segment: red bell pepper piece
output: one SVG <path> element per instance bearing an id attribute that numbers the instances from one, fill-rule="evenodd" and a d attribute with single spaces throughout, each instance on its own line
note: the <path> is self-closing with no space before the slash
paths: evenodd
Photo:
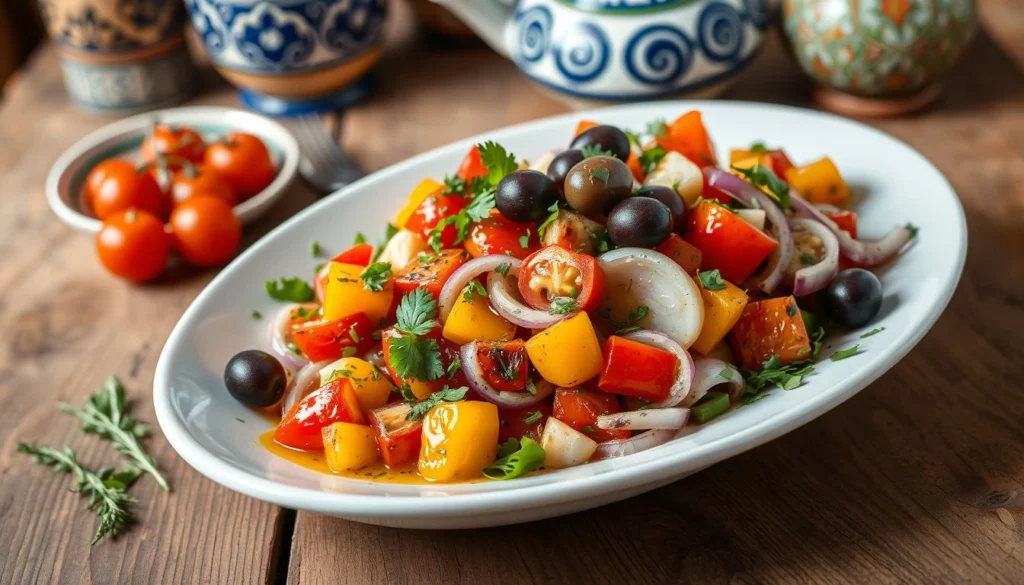
<path id="1" fill-rule="evenodd" d="M 423 262 L 419 261 L 413 262 L 407 267 L 399 272 L 394 279 L 395 302 L 393 306 L 397 307 L 402 297 L 418 288 L 423 288 L 437 300 L 444 285 L 455 271 L 467 261 L 470 255 L 464 250 L 443 250 L 436 255 L 422 257 L 430 260 Z"/>
<path id="2" fill-rule="evenodd" d="M 440 222 L 448 217 L 456 215 L 469 204 L 470 199 L 460 194 L 441 195 L 442 188 L 425 198 L 412 214 L 406 223 L 405 228 L 414 232 L 421 236 L 424 240 L 429 241 L 431 233 Z M 458 235 L 457 228 L 453 225 L 446 225 L 441 232 L 441 247 L 448 248 L 453 247 Z"/>
<path id="3" fill-rule="evenodd" d="M 656 142 L 666 150 L 679 152 L 702 168 L 709 166 L 718 166 L 713 146 L 702 120 L 702 116 L 699 111 L 691 111 L 681 116 L 665 128 L 665 132 L 660 136 L 655 137 Z"/>
<path id="4" fill-rule="evenodd" d="M 700 250 L 689 243 L 677 234 L 673 233 L 665 241 L 654 248 L 654 249 L 670 258 L 686 271 L 691 276 L 695 276 L 697 271 L 700 267 L 702 259 L 702 254 Z"/>
<path id="5" fill-rule="evenodd" d="M 771 164 L 771 169 L 778 177 L 783 178 L 785 177 L 786 171 L 794 167 L 794 166 L 788 157 L 782 149 L 776 149 L 768 152 L 767 156 Z"/>
<path id="6" fill-rule="evenodd" d="M 375 248 L 372 245 L 365 243 L 355 245 L 333 257 L 330 261 L 334 262 L 364 266 L 369 266 Z"/>
<path id="7" fill-rule="evenodd" d="M 596 423 L 597 417 L 602 414 L 612 414 L 621 412 L 617 396 L 601 392 L 588 390 L 583 387 L 575 388 L 560 388 L 556 390 L 552 414 L 557 419 L 599 442 L 630 437 L 630 431 L 621 429 L 615 430 L 606 430 L 597 428 Z"/>
<path id="8" fill-rule="evenodd" d="M 409 421 L 408 416 L 412 405 L 408 403 L 395 403 L 370 411 L 370 425 L 378 446 L 380 454 L 385 465 L 389 468 L 403 467 L 413 463 L 417 460 L 421 446 L 422 428 L 422 421 Z"/>
<path id="9" fill-rule="evenodd" d="M 678 357 L 663 349 L 613 335 L 608 338 L 603 347 L 603 358 L 604 366 L 598 382 L 598 388 L 605 392 L 630 396 L 656 402 L 666 399 L 676 378 L 679 365 Z"/>
<path id="10" fill-rule="evenodd" d="M 801 313 L 794 297 L 787 296 L 748 303 L 736 324 L 731 331 L 730 338 L 734 353 L 742 367 L 748 370 L 756 370 L 761 368 L 764 362 L 774 356 L 778 356 L 781 365 L 810 358 L 811 347 L 809 337 Z"/>
<path id="11" fill-rule="evenodd" d="M 740 283 L 748 278 L 778 245 L 776 241 L 740 218 L 730 210 L 707 200 L 699 202 L 688 214 L 688 228 L 684 238 L 702 252 L 702 269 L 718 269 L 724 278 L 734 283 Z"/>
<path id="12" fill-rule="evenodd" d="M 481 341 L 477 343 L 477 357 L 486 382 L 499 391 L 525 392 L 529 372 L 529 361 L 527 356 L 524 341 L 517 339 L 506 342 L 491 342 Z"/>
<path id="13" fill-rule="evenodd" d="M 321 433 L 322 428 L 336 422 L 345 422 L 359 424 L 366 424 L 357 396 L 348 380 L 343 378 L 333 381 L 313 392 L 297 403 L 285 415 L 275 431 L 274 436 L 275 441 L 285 446 L 302 450 L 314 451 L 324 449 Z"/>
<path id="14" fill-rule="evenodd" d="M 373 344 L 372 336 L 374 325 L 365 313 L 358 313 L 335 321 L 326 321 L 318 316 L 303 318 L 294 316 L 291 325 L 291 339 L 303 354 L 312 361 L 335 360 L 342 358 L 346 348 L 352 347 L 358 352 L 367 351 Z"/>

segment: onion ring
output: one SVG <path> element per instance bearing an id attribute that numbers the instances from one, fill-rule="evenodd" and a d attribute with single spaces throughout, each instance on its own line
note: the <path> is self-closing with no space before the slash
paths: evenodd
<path id="1" fill-rule="evenodd" d="M 666 429 L 676 430 L 684 428 L 689 416 L 689 409 L 683 408 L 660 408 L 658 409 L 648 409 L 599 415 L 596 422 L 598 428 L 606 430 L 637 430 Z"/>
<path id="2" fill-rule="evenodd" d="M 302 367 L 291 379 L 286 388 L 282 403 L 282 416 L 286 415 L 296 403 L 320 387 L 320 370 L 325 367 L 331 364 L 332 360 L 325 360 L 317 362 L 311 362 Z"/>
<path id="3" fill-rule="evenodd" d="M 797 270 L 794 276 L 793 291 L 794 296 L 800 297 L 809 295 L 825 288 L 838 272 L 840 249 L 837 236 L 823 224 L 809 219 L 795 218 L 790 220 L 790 226 L 795 231 L 805 231 L 821 240 L 824 248 L 824 255 L 816 263 Z"/>
<path id="4" fill-rule="evenodd" d="M 518 326 L 533 330 L 542 330 L 563 320 L 572 314 L 551 314 L 547 311 L 535 309 L 527 305 L 519 299 L 517 287 L 510 286 L 510 278 L 518 276 L 519 266 L 514 266 L 510 271 L 507 278 L 495 272 L 490 273 L 487 280 L 487 289 L 492 308 L 505 319 Z M 505 257 L 507 262 L 509 257 Z"/>
<path id="5" fill-rule="evenodd" d="M 679 359 L 679 365 L 675 380 L 666 399 L 662 401 L 650 404 L 647 408 L 665 408 L 680 405 L 685 407 L 693 404 L 696 400 L 692 386 L 695 374 L 693 359 L 686 350 L 667 335 L 658 331 L 640 330 L 623 336 L 624 338 L 671 352 Z"/>
<path id="6" fill-rule="evenodd" d="M 661 445 L 674 437 L 677 431 L 670 429 L 653 429 L 626 439 L 615 440 L 599 443 L 591 460 L 609 459 L 629 455 Z"/>
<path id="7" fill-rule="evenodd" d="M 486 400 L 502 407 L 513 408 L 524 408 L 535 405 L 550 396 L 555 390 L 555 385 L 545 380 L 541 380 L 536 383 L 536 393 L 505 391 L 498 391 L 486 381 L 477 353 L 477 341 L 473 341 L 460 347 L 460 357 L 463 371 L 470 387 Z"/>
<path id="8" fill-rule="evenodd" d="M 510 264 L 510 271 L 519 269 L 521 265 L 521 260 L 504 255 L 497 255 L 493 254 L 472 259 L 458 268 L 446 282 L 439 295 L 439 315 L 441 322 L 445 321 L 453 308 L 458 296 L 471 281 L 481 275 L 492 271 L 505 264 Z"/>
<path id="9" fill-rule="evenodd" d="M 842 255 L 849 259 L 854 263 L 869 267 L 878 265 L 897 255 L 914 236 L 913 232 L 906 226 L 896 226 L 880 239 L 872 241 L 864 241 L 855 239 L 847 232 L 841 229 L 819 209 L 802 198 L 796 191 L 790 188 L 790 198 L 796 211 L 801 215 L 824 225 L 836 236 Z"/>
<path id="10" fill-rule="evenodd" d="M 744 392 L 744 380 L 739 371 L 732 365 L 722 360 L 714 358 L 698 358 L 695 362 L 695 369 L 693 387 L 693 393 L 697 400 L 705 396 L 710 389 L 723 384 L 727 384 L 731 386 L 729 393 L 731 401 L 736 402 L 741 398 Z"/>
<path id="11" fill-rule="evenodd" d="M 291 339 L 289 331 L 292 311 L 301 308 L 308 310 L 315 310 L 319 305 L 315 303 L 304 303 L 300 304 L 290 303 L 280 308 L 272 317 L 269 328 L 270 345 L 271 351 L 282 363 L 285 367 L 296 371 L 309 363 L 309 359 L 289 349 Z"/>

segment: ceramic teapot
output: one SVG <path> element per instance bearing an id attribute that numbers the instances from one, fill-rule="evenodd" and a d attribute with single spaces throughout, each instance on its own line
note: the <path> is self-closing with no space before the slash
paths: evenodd
<path id="1" fill-rule="evenodd" d="M 496 0 L 433 0 L 455 13 L 495 50 L 509 58 L 533 81 L 566 95 L 589 101 L 629 101 L 682 95 L 707 97 L 724 89 L 726 83 L 756 56 L 769 22 L 769 0 L 520 0 L 511 6 Z"/>

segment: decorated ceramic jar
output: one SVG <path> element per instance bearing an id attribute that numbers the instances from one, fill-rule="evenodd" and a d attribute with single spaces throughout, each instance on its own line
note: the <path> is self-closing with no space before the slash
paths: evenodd
<path id="1" fill-rule="evenodd" d="M 719 91 L 758 54 L 768 22 L 768 0 L 519 0 L 511 9 L 495 0 L 436 0 L 452 10 L 498 51 L 510 58 L 531 79 L 562 94 L 589 101 L 628 101 L 686 95 L 710 95 Z"/>
<path id="2" fill-rule="evenodd" d="M 952 67 L 967 46 L 978 25 L 974 0 L 785 0 L 783 12 L 785 32 L 797 62 L 820 87 L 816 95 L 826 106 L 855 114 L 874 115 L 895 114 L 925 106 L 938 95 L 937 80 Z"/>
<path id="3" fill-rule="evenodd" d="M 366 75 L 380 57 L 383 25 L 386 15 L 386 0 L 184 0 L 194 28 L 202 40 L 215 68 L 233 84 L 240 88 L 243 101 L 250 106 L 271 114 L 297 114 L 335 109 L 361 99 L 367 92 Z"/>
<path id="4" fill-rule="evenodd" d="M 184 43 L 184 11 L 180 3 L 158 0 L 39 0 L 40 11 L 49 33 L 59 50 L 65 86 L 76 103 L 89 110 L 120 113 L 159 107 L 179 102 L 190 93 L 194 78 L 194 70 Z"/>

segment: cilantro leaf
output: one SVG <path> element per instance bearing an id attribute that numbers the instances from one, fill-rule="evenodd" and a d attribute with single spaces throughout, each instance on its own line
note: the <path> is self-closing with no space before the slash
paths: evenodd
<path id="1" fill-rule="evenodd" d="M 609 168 L 599 167 L 597 168 L 593 168 L 590 170 L 589 177 L 591 181 L 600 181 L 606 185 L 610 177 L 610 173 Z"/>
<path id="2" fill-rule="evenodd" d="M 440 347 L 436 339 L 422 337 L 407 334 L 392 337 L 389 342 L 389 363 L 398 377 L 427 381 L 436 380 L 444 375 L 444 369 L 440 353 Z"/>
<path id="3" fill-rule="evenodd" d="M 487 297 L 488 295 L 486 288 L 484 288 L 478 280 L 472 279 L 463 290 L 463 299 L 468 303 L 472 303 L 475 296 Z"/>
<path id="4" fill-rule="evenodd" d="M 510 438 L 502 448 L 505 454 L 496 460 L 489 466 L 483 470 L 483 475 L 489 479 L 500 480 L 512 479 L 539 468 L 543 465 L 545 454 L 544 450 L 539 444 L 529 437 L 523 437 L 516 445 L 512 443 L 516 438 Z M 508 454 L 509 449 L 514 449 L 519 448 Z"/>
<path id="5" fill-rule="evenodd" d="M 514 155 L 507 152 L 505 148 L 496 142 L 490 141 L 477 145 L 482 164 L 488 168 L 487 181 L 495 188 L 502 178 L 518 169 L 518 165 Z"/>
<path id="6" fill-rule="evenodd" d="M 453 176 L 448 176 L 446 175 L 444 179 L 444 189 L 439 193 L 442 195 L 459 195 L 464 194 L 468 186 L 467 182 L 457 175 Z"/>
<path id="7" fill-rule="evenodd" d="M 726 285 L 718 269 L 713 270 L 705 271 L 697 271 L 697 277 L 703 287 L 709 291 L 714 291 L 726 289 Z"/>
<path id="8" fill-rule="evenodd" d="M 639 160 L 640 165 L 646 175 L 647 174 L 651 173 L 666 155 L 667 151 L 660 146 L 657 145 L 650 148 L 642 150 Z"/>
<path id="9" fill-rule="evenodd" d="M 265 287 L 266 291 L 270 297 L 276 300 L 281 301 L 301 303 L 311 301 L 315 296 L 313 288 L 309 286 L 309 284 L 299 277 L 282 277 L 277 281 L 265 281 Z"/>
<path id="10" fill-rule="evenodd" d="M 381 292 L 392 275 L 392 268 L 390 263 L 386 262 L 374 262 L 365 268 L 360 275 L 360 279 L 363 280 L 363 287 L 367 290 L 373 292 Z"/>
<path id="11" fill-rule="evenodd" d="M 508 277 L 511 267 L 511 263 L 503 263 L 496 267 L 494 271 L 504 277 Z"/>
<path id="12" fill-rule="evenodd" d="M 775 196 L 783 210 L 789 209 L 791 205 L 789 193 L 789 186 L 785 181 L 781 179 L 770 169 L 759 164 L 749 169 L 745 169 L 734 166 L 736 165 L 731 166 L 732 170 L 738 172 L 754 185 L 759 187 L 766 186 Z"/>
<path id="13" fill-rule="evenodd" d="M 548 217 L 538 226 L 537 233 L 539 238 L 543 238 L 544 235 L 548 227 L 560 217 L 560 210 L 556 201 L 547 209 L 550 213 Z"/>
<path id="14" fill-rule="evenodd" d="M 597 144 L 582 146 L 579 150 L 580 150 L 584 159 L 599 156 L 614 156 L 613 152 L 609 150 L 601 148 L 601 146 Z"/>
<path id="15" fill-rule="evenodd" d="M 441 390 L 435 392 L 424 400 L 413 405 L 407 415 L 407 420 L 414 421 L 420 420 L 424 416 L 434 407 L 444 402 L 456 402 L 464 399 L 468 391 L 468 387 L 463 386 L 456 388 L 451 388 L 446 386 Z"/>
<path id="16" fill-rule="evenodd" d="M 563 315 L 572 313 L 580 309 L 580 304 L 574 299 L 570 297 L 555 297 L 551 302 L 548 312 L 553 315 Z"/>
<path id="17" fill-rule="evenodd" d="M 860 351 L 859 344 L 848 348 L 834 352 L 829 358 L 830 360 L 834 362 L 843 360 L 858 354 Z"/>
<path id="18" fill-rule="evenodd" d="M 417 288 L 403 297 L 396 312 L 396 329 L 402 332 L 414 335 L 424 335 L 430 332 L 437 324 L 435 320 L 437 312 L 437 303 L 425 289 Z"/>

